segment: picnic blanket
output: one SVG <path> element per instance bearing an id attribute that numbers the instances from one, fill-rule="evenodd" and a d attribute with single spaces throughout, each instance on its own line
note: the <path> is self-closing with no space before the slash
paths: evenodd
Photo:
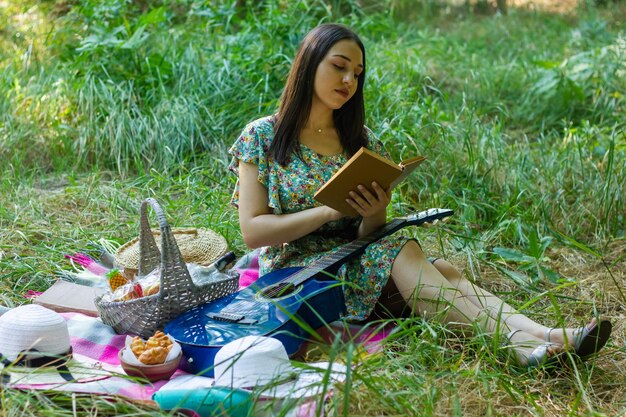
<path id="1" fill-rule="evenodd" d="M 96 360 L 102 364 L 102 368 L 110 373 L 110 377 L 79 383 L 47 384 L 15 384 L 11 388 L 27 390 L 47 390 L 102 395 L 114 397 L 123 397 L 134 402 L 157 407 L 157 403 L 151 397 L 161 389 L 190 390 L 208 388 L 213 385 L 213 379 L 206 377 L 189 374 L 181 370 L 177 370 L 168 381 L 164 380 L 151 383 L 141 383 L 125 376 L 119 362 L 118 353 L 124 346 L 126 335 L 116 335 L 112 328 L 104 324 L 98 319 L 78 313 L 61 313 L 67 321 L 74 357 L 89 360 Z M 264 417 L 279 415 L 287 417 L 318 417 L 323 415 L 323 410 L 318 410 L 318 404 L 312 399 L 300 403 L 285 412 L 280 410 L 280 405 L 273 410 L 261 401 L 255 403 L 263 413 Z M 201 416 L 188 408 L 185 414 L 191 416 Z"/>
<path id="2" fill-rule="evenodd" d="M 168 381 L 163 381 L 147 384 L 143 384 L 126 377 L 119 362 L 118 353 L 124 346 L 126 335 L 117 335 L 111 327 L 104 324 L 98 319 L 78 313 L 60 313 L 67 321 L 74 356 L 79 359 L 83 357 L 100 362 L 103 369 L 110 372 L 110 377 L 94 381 L 75 383 L 53 384 L 40 384 L 34 385 L 18 384 L 13 388 L 25 389 L 49 390 L 101 394 L 105 395 L 122 396 L 135 401 L 144 402 L 152 402 L 152 395 Z M 177 370 L 172 378 L 185 374 L 182 370 Z"/>
<path id="3" fill-rule="evenodd" d="M 51 385 L 17 385 L 13 388 L 24 389 L 51 390 L 117 396 L 121 396 L 133 401 L 155 404 L 152 400 L 152 395 L 166 385 L 177 385 L 177 381 L 187 381 L 192 376 L 179 369 L 173 375 L 169 381 L 160 381 L 152 383 L 141 383 L 125 376 L 120 364 L 118 353 L 124 346 L 127 334 L 117 334 L 110 326 L 103 324 L 101 320 L 78 313 L 61 313 L 67 322 L 71 343 L 75 356 L 97 361 L 102 364 L 102 368 L 110 372 L 111 376 L 94 381 Z M 368 328 L 339 321 L 319 330 L 318 334 L 324 341 L 331 342 L 338 337 L 345 341 L 351 341 L 363 347 L 366 353 L 373 353 L 379 351 L 383 340 L 392 331 L 391 327 Z M 254 252 L 240 259 L 234 268 L 240 273 L 240 288 L 244 288 L 258 279 L 258 258 Z M 295 415 L 302 416 L 312 416 L 317 414 L 315 405 L 304 403 Z M 193 376 L 195 385 L 211 386 L 213 380 L 207 377 Z M 28 297 L 36 296 L 36 293 L 29 293 Z"/>

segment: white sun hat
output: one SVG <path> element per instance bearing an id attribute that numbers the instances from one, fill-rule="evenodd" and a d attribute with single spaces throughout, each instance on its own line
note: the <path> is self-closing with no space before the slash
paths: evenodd
<path id="1" fill-rule="evenodd" d="M 11 362 L 23 356 L 30 360 L 43 357 L 59 357 L 69 354 L 71 350 L 69 332 L 65 319 L 57 313 L 40 305 L 31 304 L 15 308 L 0 316 L 0 354 Z"/>
<path id="2" fill-rule="evenodd" d="M 226 344 L 217 352 L 214 361 L 215 386 L 223 386 L 256 391 L 263 397 L 286 398 L 304 398 L 316 396 L 328 390 L 333 383 L 345 381 L 347 368 L 342 364 L 323 362 L 308 364 L 306 368 L 294 367 L 289 360 L 288 354 L 280 341 L 274 338 L 259 336 L 246 336 Z"/>
<path id="3" fill-rule="evenodd" d="M 60 384 L 70 382 L 78 382 L 106 378 L 109 374 L 103 372 L 98 364 L 88 363 L 84 360 L 79 360 L 72 353 L 67 323 L 63 317 L 57 313 L 40 305 L 32 304 L 14 308 L 0 316 L 0 386 Z"/>

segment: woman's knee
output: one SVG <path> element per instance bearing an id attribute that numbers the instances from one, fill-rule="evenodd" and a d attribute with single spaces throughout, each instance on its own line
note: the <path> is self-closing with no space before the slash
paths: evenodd
<path id="1" fill-rule="evenodd" d="M 448 281 L 456 287 L 461 283 L 467 280 L 460 274 L 460 273 L 449 261 L 439 258 L 434 261 L 433 265 Z"/>
<path id="2" fill-rule="evenodd" d="M 421 261 L 428 260 L 422 249 L 420 245 L 414 240 L 408 240 L 402 247 L 398 255 L 398 258 L 403 257 L 410 257 L 419 259 Z"/>
<path id="3" fill-rule="evenodd" d="M 408 241 L 404 246 L 397 257 L 392 268 L 391 277 L 395 285 L 400 289 L 403 296 L 407 297 L 407 291 L 421 293 L 437 292 L 455 290 L 455 286 L 432 264 L 430 263 L 418 244 L 414 241 Z M 433 298 L 431 294 L 425 298 Z"/>

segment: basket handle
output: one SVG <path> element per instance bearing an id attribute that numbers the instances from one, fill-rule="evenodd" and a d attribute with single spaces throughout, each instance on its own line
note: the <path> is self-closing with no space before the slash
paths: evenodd
<path id="1" fill-rule="evenodd" d="M 170 226 L 160 205 L 154 198 L 147 198 L 142 202 L 140 212 L 139 259 L 138 271 L 139 275 L 145 275 L 160 265 L 160 285 L 159 298 L 163 298 L 168 290 L 170 282 L 179 291 L 191 290 L 195 287 L 189 273 Z M 147 210 L 149 204 L 155 212 L 161 233 L 161 252 L 158 248 L 150 227 L 148 219 Z"/>

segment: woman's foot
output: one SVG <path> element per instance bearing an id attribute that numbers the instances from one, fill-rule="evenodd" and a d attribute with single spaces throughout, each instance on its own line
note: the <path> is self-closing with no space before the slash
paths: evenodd
<path id="1" fill-rule="evenodd" d="M 552 328 L 545 331 L 545 342 L 560 344 L 570 349 L 573 349 L 575 354 L 581 358 L 585 358 L 600 351 L 608 341 L 613 327 L 609 321 L 599 321 L 595 318 L 593 318 L 586 326 L 578 328 Z"/>
<path id="2" fill-rule="evenodd" d="M 543 340 L 521 330 L 514 330 L 507 335 L 505 343 L 503 347 L 511 349 L 514 358 L 519 366 L 531 368 L 552 366 L 559 362 L 561 356 L 565 351 L 562 345 L 549 342 Z"/>

